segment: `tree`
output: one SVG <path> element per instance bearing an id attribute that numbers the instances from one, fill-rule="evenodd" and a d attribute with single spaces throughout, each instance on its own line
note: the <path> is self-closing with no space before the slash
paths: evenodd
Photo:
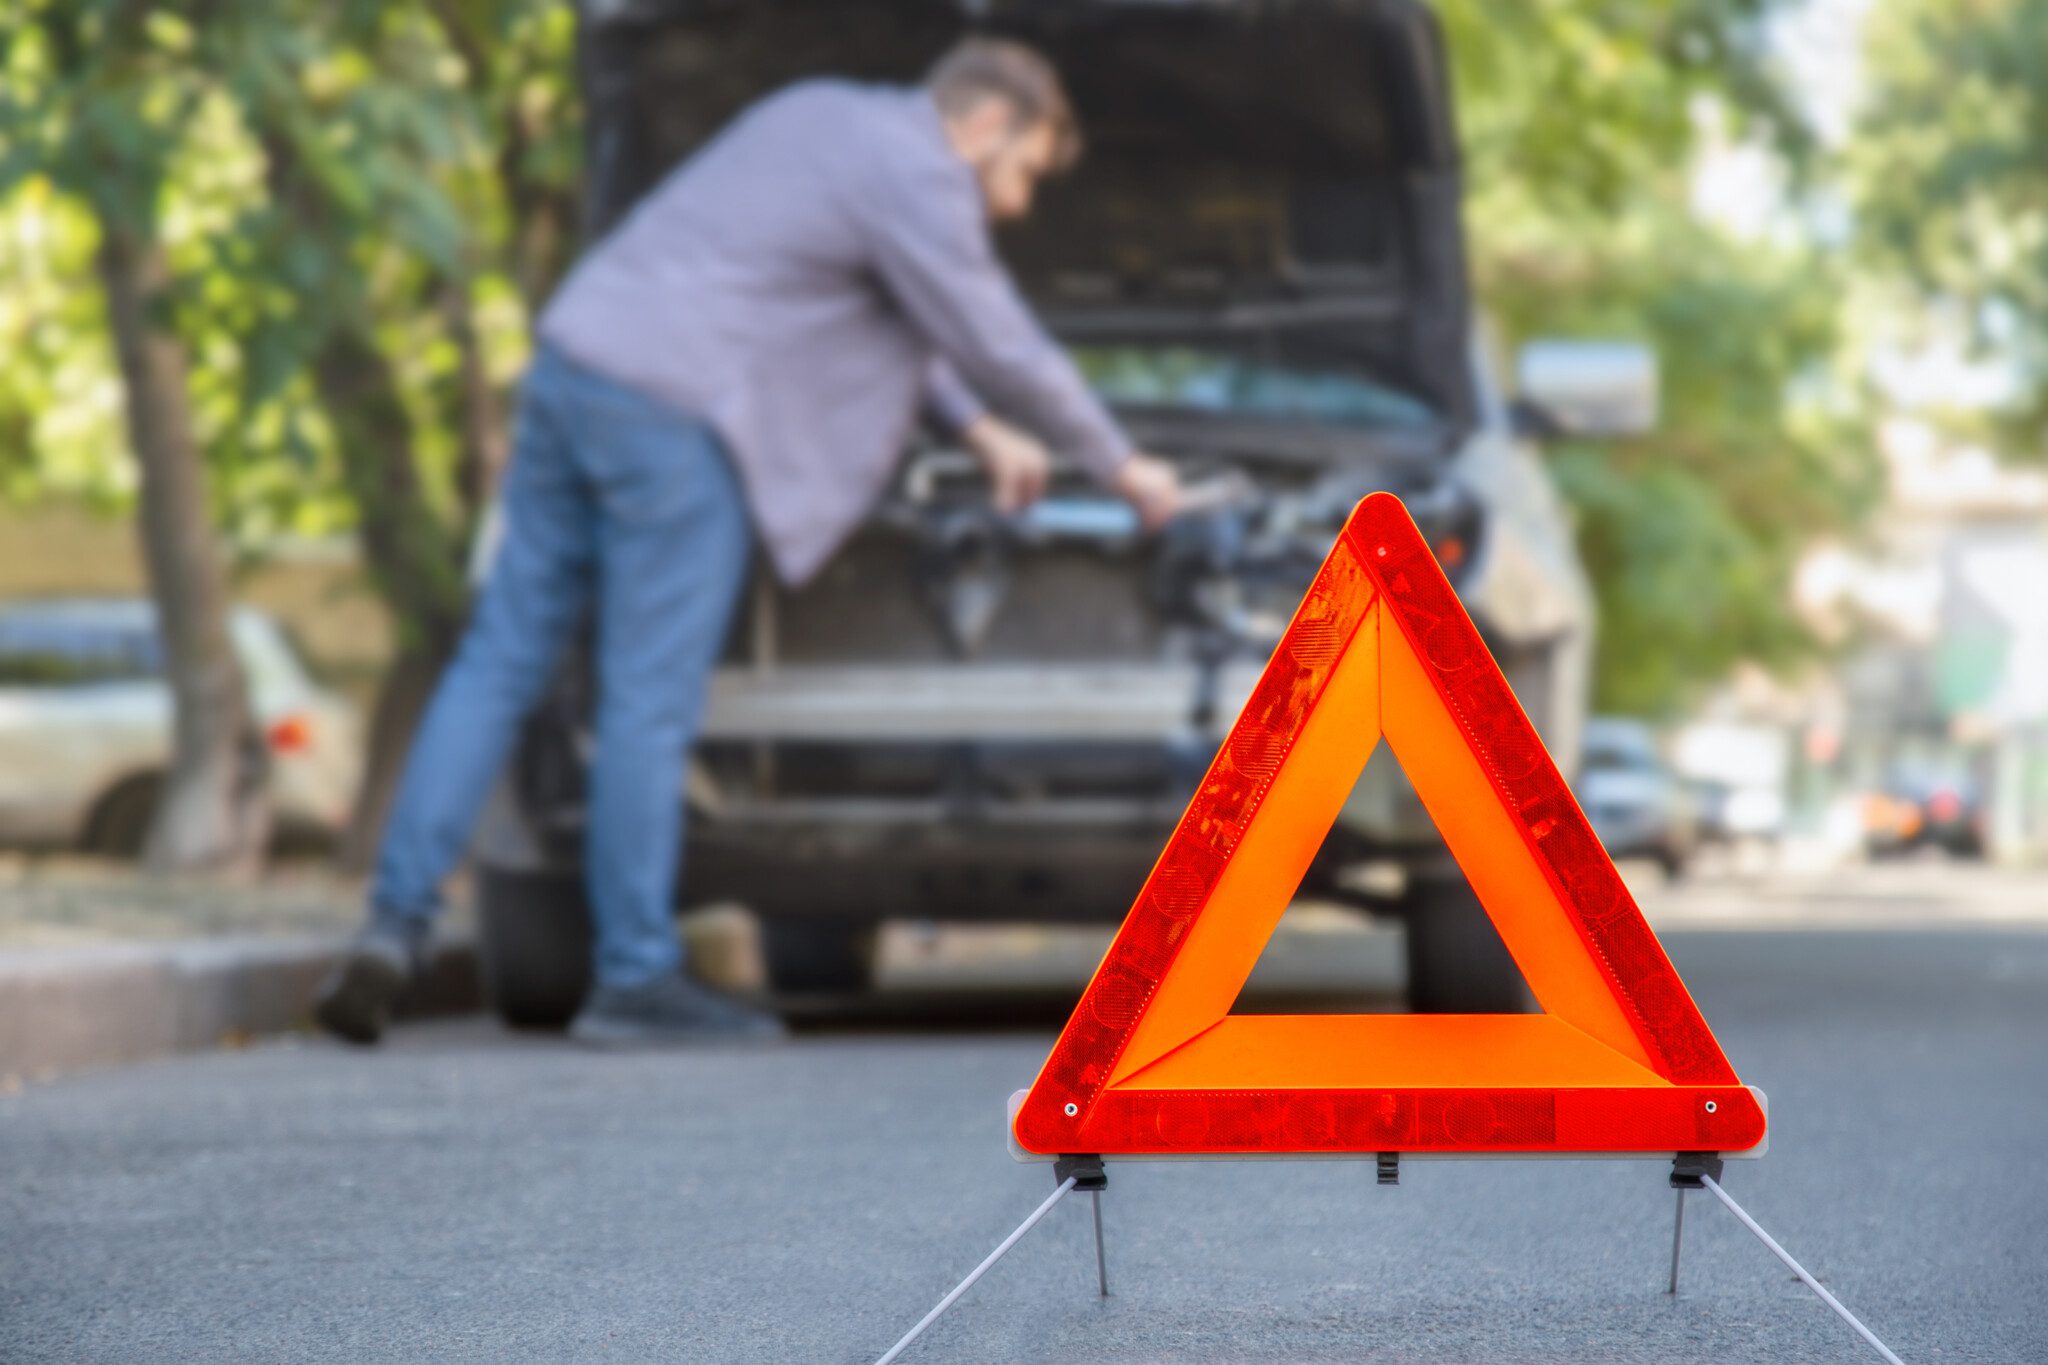
<path id="1" fill-rule="evenodd" d="M 1855 524 L 1873 506 L 1880 486 L 1871 445 L 1850 404 L 1815 401 L 1834 394 L 1842 271 L 1811 239 L 1741 241 L 1695 217 L 1688 195 L 1703 106 L 1780 151 L 1796 185 L 1814 169 L 1815 142 L 1772 78 L 1760 0 L 1654 0 L 1622 6 L 1586 1 L 1507 7 L 1443 0 L 1467 162 L 1467 213 L 1478 293 L 1510 343 L 1541 335 L 1621 336 L 1651 343 L 1659 354 L 1664 402 L 1658 430 L 1642 439 L 1606 444 L 1562 443 L 1552 447 L 1552 466 L 1577 516 L 1579 544 L 1601 607 L 1594 699 L 1601 708 L 1657 715 L 1678 708 L 1744 658 L 1790 668 L 1819 649 L 1791 609 L 1790 577 L 1800 551 L 1815 538 Z"/>
<path id="2" fill-rule="evenodd" d="M 415 720 L 464 620 L 467 546 L 508 451 L 510 385 L 526 352 L 526 319 L 565 265 L 573 240 L 580 145 L 571 77 L 574 11 L 554 0 L 432 0 L 396 7 L 365 0 L 218 0 L 182 18 L 101 0 L 83 10 L 44 5 L 8 46 L 7 178 L 0 182 L 0 221 L 35 229 L 36 250 L 0 257 L 14 307 L 0 310 L 0 329 L 29 362 L 0 373 L 0 428 L 20 438 L 0 453 L 0 489 L 31 497 L 52 489 L 121 509 L 134 498 L 130 482 L 98 461 L 106 433 L 81 422 L 80 393 L 114 363 L 104 315 L 82 316 L 75 301 L 91 284 L 95 211 L 107 168 L 88 156 L 54 167 L 85 79 L 58 88 L 49 36 L 65 27 L 95 41 L 117 17 L 139 27 L 158 76 L 145 128 L 155 138 L 156 209 L 182 225 L 167 237 L 162 325 L 204 363 L 188 369 L 188 429 L 206 464 L 212 505 L 231 541 L 245 546 L 282 533 L 355 530 L 371 584 L 391 612 L 399 650 L 375 701 L 368 768 L 348 846 L 359 859 L 373 840 Z"/>
<path id="3" fill-rule="evenodd" d="M 145 851 L 151 866 L 171 870 L 246 871 L 260 860 L 269 834 L 263 750 L 228 627 L 228 586 L 215 540 L 205 472 L 190 405 L 188 353 L 174 323 L 173 280 L 159 233 L 160 203 L 180 132 L 207 90 L 205 55 L 195 50 L 190 29 L 143 6 L 98 0 L 29 8 L 6 50 L 7 92 L 0 113 L 6 152 L 0 184 L 11 188 L 32 173 L 46 176 L 88 204 L 99 235 L 94 260 L 125 391 L 126 428 L 140 478 L 140 531 L 175 709 L 173 756 Z"/>
<path id="4" fill-rule="evenodd" d="M 1821 647 L 1795 613 L 1789 589 L 1798 558 L 1817 538 L 1855 527 L 1876 505 L 1883 487 L 1866 422 L 1856 413 L 1805 396 L 1830 384 L 1845 271 L 1809 247 L 1739 241 L 1678 215 L 1652 213 L 1595 236 L 1522 240 L 1517 254 L 1493 260 L 1497 283 L 1489 292 L 1503 321 L 1518 336 L 1550 333 L 1633 336 L 1653 345 L 1661 360 L 1661 412 L 1657 429 L 1641 438 L 1601 443 L 1565 442 L 1552 447 L 1552 467 L 1577 514 L 1580 546 L 1599 601 L 1601 638 L 1595 704 L 1605 709 L 1655 715 L 1679 707 L 1746 659 L 1787 671 L 1816 657 Z"/>
<path id="5" fill-rule="evenodd" d="M 524 349 L 524 321 L 564 266 L 570 241 L 576 162 L 567 94 L 572 38 L 567 7 L 538 3 L 480 5 L 444 0 L 423 7 L 308 6 L 267 44 L 267 59 L 235 88 L 244 119 L 261 146 L 268 197 L 245 217 L 240 238 L 287 287 L 253 320 L 254 350 L 268 359 L 243 396 L 251 413 L 288 394 L 293 376 L 306 375 L 323 414 L 371 580 L 394 618 L 399 649 L 374 705 L 367 768 L 344 858 L 359 863 L 373 844 L 416 721 L 457 639 L 466 614 L 465 553 L 508 451 L 510 351 Z M 402 363 L 407 347 L 429 363 Z"/>
<path id="6" fill-rule="evenodd" d="M 2015 459 L 2048 460 L 2048 149 L 2048 8 L 2028 0 L 1893 0 L 1873 15 L 1866 43 L 1868 92 L 1845 158 L 1860 257 L 1899 314 L 1920 324 L 1896 327 L 1891 339 L 1900 343 L 1961 341 L 1978 359 L 1996 359 L 2010 375 L 2010 400 L 1991 413 L 1946 413 L 1950 422 Z"/>

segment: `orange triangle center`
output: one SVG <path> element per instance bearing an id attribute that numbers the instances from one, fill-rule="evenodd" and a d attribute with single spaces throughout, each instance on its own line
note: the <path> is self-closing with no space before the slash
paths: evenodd
<path id="1" fill-rule="evenodd" d="M 1734 1152 L 1757 1146 L 1766 1128 L 1760 1104 L 1738 1080 L 1398 498 L 1375 493 L 1355 509 L 1017 1114 L 1014 1132 L 1025 1149 L 1046 1154 L 1257 1154 L 1367 1152 Z M 1526 1015 L 1231 1015 L 1232 1005 L 1368 759 L 1383 739 L 1396 755 L 1545 1012 Z"/>

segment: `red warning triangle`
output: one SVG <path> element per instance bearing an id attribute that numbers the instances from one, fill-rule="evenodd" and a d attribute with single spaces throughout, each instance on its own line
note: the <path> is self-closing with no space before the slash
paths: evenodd
<path id="1" fill-rule="evenodd" d="M 1241 1154 L 1413 1152 L 1742 1152 L 1763 1141 L 1764 1111 L 1733 1071 L 1399 499 L 1383 492 L 1364 499 L 1347 523 L 1014 1119 L 1017 1141 L 1037 1154 Z M 1391 746 L 1543 1008 L 1540 1015 L 1232 1016 L 1230 1008 L 1379 739 Z"/>

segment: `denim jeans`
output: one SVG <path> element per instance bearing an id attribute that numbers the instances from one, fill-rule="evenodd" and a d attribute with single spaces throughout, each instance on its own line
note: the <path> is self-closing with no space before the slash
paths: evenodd
<path id="1" fill-rule="evenodd" d="M 441 680 L 414 741 L 380 847 L 371 894 L 376 914 L 422 920 L 437 913 L 440 883 L 462 855 L 477 814 L 527 715 L 542 695 L 568 642 L 594 605 L 596 615 L 596 735 L 586 825 L 586 881 L 595 924 L 595 976 L 602 986 L 632 986 L 676 970 L 682 959 L 672 913 L 683 835 L 682 783 L 686 753 L 699 724 L 708 681 L 746 575 L 751 530 L 740 484 L 715 433 L 707 426 L 580 368 L 544 346 L 522 387 L 513 455 L 502 488 L 503 542 L 455 658 Z"/>

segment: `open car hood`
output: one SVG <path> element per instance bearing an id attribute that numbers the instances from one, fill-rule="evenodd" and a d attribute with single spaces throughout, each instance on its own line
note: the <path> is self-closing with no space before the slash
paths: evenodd
<path id="1" fill-rule="evenodd" d="M 908 82 L 968 27 L 1018 36 L 1048 52 L 1070 87 L 1088 149 L 1076 172 L 1046 188 L 1031 222 L 1004 233 L 1003 254 L 1052 328 L 1070 340 L 1226 344 L 1240 337 L 1264 358 L 1307 366 L 1357 367 L 1423 401 L 1454 428 L 1473 419 L 1459 158 L 1439 27 L 1420 0 L 745 0 L 584 0 L 583 82 L 591 115 L 592 222 L 599 228 L 747 102 L 786 82 L 819 73 Z"/>
<path id="2" fill-rule="evenodd" d="M 1412 0 L 1147 4 L 1016 0 L 987 6 L 993 24 L 1043 47 L 1064 73 L 1082 120 L 1088 153 L 1071 177 L 1047 187 L 1033 220 L 1004 235 L 1004 254 L 1054 328 L 1073 338 L 1247 339 L 1262 355 L 1310 364 L 1360 365 L 1417 396 L 1459 426 L 1469 420 L 1468 300 L 1460 208 L 1460 169 L 1440 35 L 1432 12 Z"/>

